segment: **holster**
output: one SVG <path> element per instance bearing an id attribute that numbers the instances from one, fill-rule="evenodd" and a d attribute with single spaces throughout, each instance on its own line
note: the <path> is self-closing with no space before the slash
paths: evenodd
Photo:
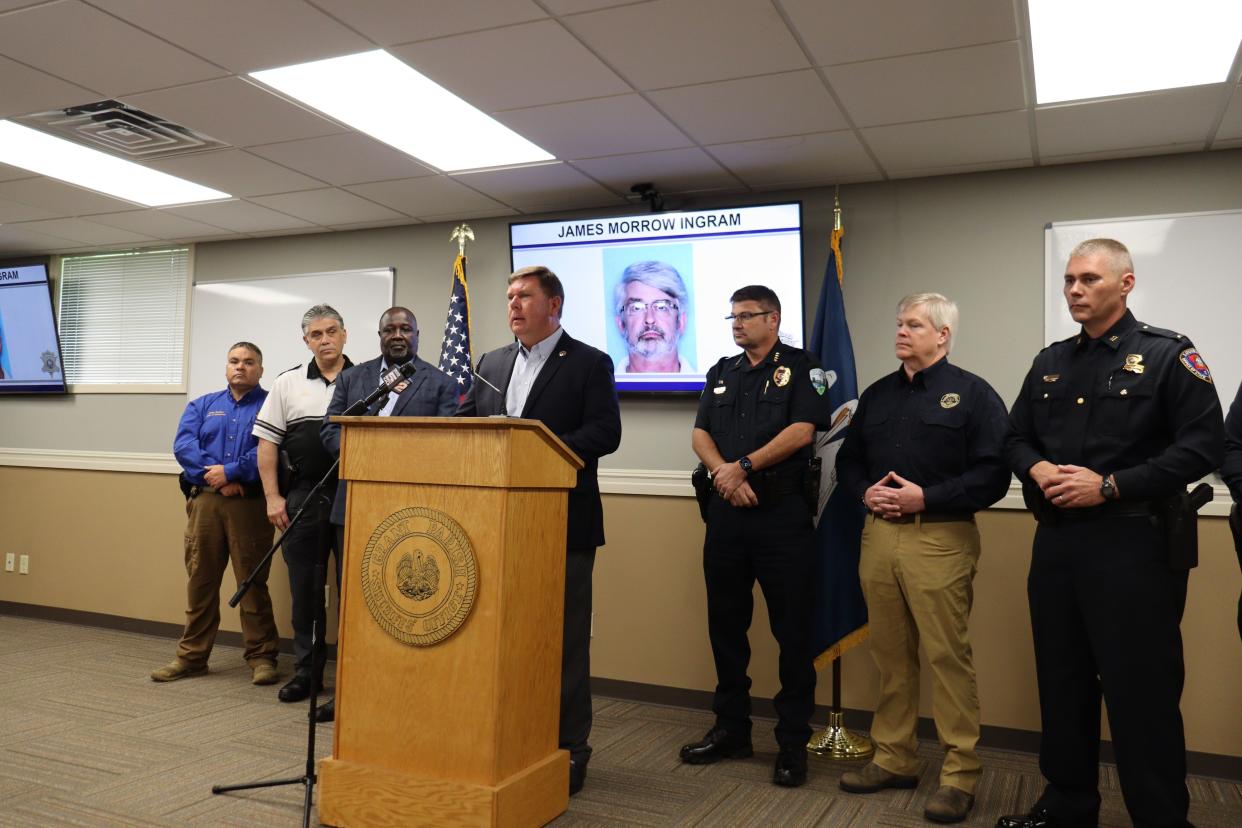
<path id="1" fill-rule="evenodd" d="M 702 519 L 706 524 L 708 516 L 708 507 L 714 492 L 709 473 L 707 469 L 703 463 L 699 463 L 691 473 L 691 481 Z"/>
<path id="2" fill-rule="evenodd" d="M 1198 565 L 1197 513 L 1202 506 L 1211 501 L 1214 495 L 1212 487 L 1206 483 L 1201 483 L 1189 492 L 1177 493 L 1158 502 L 1159 518 L 1164 527 L 1168 544 L 1169 566 L 1176 570 L 1190 570 Z"/>
<path id="3" fill-rule="evenodd" d="M 184 471 L 178 475 L 178 481 L 181 492 L 187 501 L 197 493 L 196 486 L 189 481 Z"/>
<path id="4" fill-rule="evenodd" d="M 279 491 L 282 497 L 286 497 L 293 488 L 298 476 L 298 472 L 287 451 L 281 448 L 278 452 L 277 475 Z"/>

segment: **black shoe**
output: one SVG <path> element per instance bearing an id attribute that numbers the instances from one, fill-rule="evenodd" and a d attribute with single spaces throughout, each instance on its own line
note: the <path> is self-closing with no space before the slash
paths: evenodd
<path id="1" fill-rule="evenodd" d="M 278 697 L 281 702 L 290 703 L 302 701 L 308 698 L 311 692 L 311 677 L 307 675 L 297 674 L 278 691 Z"/>
<path id="2" fill-rule="evenodd" d="M 1097 824 L 1098 820 L 1071 819 L 1059 817 L 1052 814 L 1044 807 L 1035 807 L 1029 813 L 1001 816 L 996 824 L 996 828 L 1088 828 Z"/>
<path id="3" fill-rule="evenodd" d="M 571 759 L 569 770 L 569 795 L 572 796 L 581 791 L 584 785 L 587 771 L 586 763 Z"/>
<path id="4" fill-rule="evenodd" d="M 679 753 L 680 761 L 689 764 L 711 764 L 726 759 L 738 759 L 751 757 L 754 753 L 750 741 L 731 737 L 727 731 L 719 727 L 714 727 L 698 742 L 682 746 Z"/>
<path id="5" fill-rule="evenodd" d="M 335 717 L 335 701 L 334 697 L 318 707 L 315 712 L 315 721 L 318 723 L 329 723 L 334 721 Z"/>
<path id="6" fill-rule="evenodd" d="M 799 787 L 807 782 L 807 763 L 806 750 L 781 750 L 775 764 L 773 778 L 774 784 L 785 787 Z"/>

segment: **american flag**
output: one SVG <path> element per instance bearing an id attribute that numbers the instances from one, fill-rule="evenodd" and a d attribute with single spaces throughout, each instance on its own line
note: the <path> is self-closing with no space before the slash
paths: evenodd
<path id="1" fill-rule="evenodd" d="M 459 401 L 463 401 L 473 382 L 470 336 L 470 321 L 468 291 L 466 277 L 466 257 L 460 253 L 454 261 L 452 287 L 438 368 L 458 383 Z"/>

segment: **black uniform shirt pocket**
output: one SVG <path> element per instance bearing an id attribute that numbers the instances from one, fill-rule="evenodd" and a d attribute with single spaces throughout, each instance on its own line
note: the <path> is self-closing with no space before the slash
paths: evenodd
<path id="1" fill-rule="evenodd" d="M 959 404 L 952 408 L 946 409 L 940 406 L 924 410 L 919 416 L 919 439 L 929 441 L 936 451 L 936 455 L 944 455 L 947 449 L 952 456 L 965 456 L 965 435 L 968 416 L 964 405 Z"/>
<path id="2" fill-rule="evenodd" d="M 1146 376 L 1118 370 L 1098 393 L 1094 425 L 1099 433 L 1115 435 L 1134 435 L 1143 429 L 1136 430 L 1143 418 L 1152 415 L 1152 397 L 1155 384 Z"/>
<path id="3" fill-rule="evenodd" d="M 766 444 L 789 424 L 789 407 L 790 397 L 788 388 L 778 388 L 773 386 L 760 393 L 756 401 L 755 411 L 757 435 L 760 445 Z"/>
<path id="4" fill-rule="evenodd" d="M 1044 436 L 1055 430 L 1055 426 L 1064 415 L 1068 391 L 1063 379 L 1061 382 L 1043 382 L 1034 384 L 1028 399 L 1032 417 L 1037 433 Z"/>
<path id="5" fill-rule="evenodd" d="M 707 389 L 704 393 L 710 396 L 710 431 L 713 437 L 729 433 L 734 420 L 736 403 L 738 398 L 738 388 L 736 382 L 724 385 L 717 385 Z"/>

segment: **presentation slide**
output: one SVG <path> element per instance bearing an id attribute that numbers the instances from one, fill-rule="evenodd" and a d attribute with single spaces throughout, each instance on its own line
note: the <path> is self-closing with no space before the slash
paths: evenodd
<path id="1" fill-rule="evenodd" d="M 706 372 L 720 357 L 739 352 L 732 339 L 729 296 L 739 287 L 763 283 L 775 291 L 782 302 L 781 340 L 801 348 L 803 342 L 801 204 L 782 204 L 510 225 L 512 268 L 543 264 L 559 276 L 567 293 L 561 321 L 570 335 L 609 353 L 614 362 L 619 391 L 701 392 Z"/>
<path id="2" fill-rule="evenodd" d="M 0 266 L 0 393 L 62 393 L 66 391 L 59 345 L 53 316 L 47 269 L 44 264 L 15 266 Z"/>

